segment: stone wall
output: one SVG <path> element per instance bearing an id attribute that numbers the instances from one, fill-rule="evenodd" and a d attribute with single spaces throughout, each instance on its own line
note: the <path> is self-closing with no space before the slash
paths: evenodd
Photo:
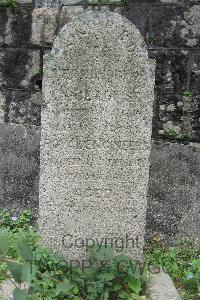
<path id="1" fill-rule="evenodd" d="M 111 10 L 122 14 L 135 24 L 143 35 L 148 47 L 150 58 L 154 58 L 157 62 L 152 147 L 149 192 L 149 205 L 147 217 L 147 237 L 157 232 L 171 241 L 184 235 L 199 237 L 200 227 L 198 216 L 200 209 L 199 200 L 200 172 L 198 164 L 200 157 L 199 143 L 200 139 L 200 91 L 200 0 L 129 0 L 127 5 L 123 7 L 113 4 L 99 6 L 85 1 L 73 0 L 62 0 L 42 1 L 20 0 L 16 9 L 0 7 L 0 120 L 1 124 L 0 139 L 1 151 L 0 170 L 0 206 L 20 210 L 26 208 L 32 208 L 37 216 L 38 200 L 39 146 L 40 135 L 40 112 L 42 100 L 41 92 L 43 69 L 43 55 L 49 52 L 56 35 L 63 26 L 77 15 L 90 10 Z"/>
<path id="2" fill-rule="evenodd" d="M 199 218 L 200 208 L 199 193 L 200 179 L 199 166 L 200 154 L 199 150 L 200 132 L 200 96 L 199 92 L 200 68 L 200 1 L 183 0 L 137 1 L 131 0 L 128 5 L 126 12 L 127 16 L 141 31 L 148 46 L 150 57 L 156 59 L 156 80 L 151 161 L 149 189 L 149 204 L 147 216 L 147 236 L 159 233 L 166 239 L 173 241 L 183 236 L 187 236 L 200 239 L 200 223 Z"/>

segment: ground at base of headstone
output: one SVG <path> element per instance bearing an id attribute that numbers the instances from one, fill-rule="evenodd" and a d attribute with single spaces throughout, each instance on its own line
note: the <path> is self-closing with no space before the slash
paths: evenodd
<path id="1" fill-rule="evenodd" d="M 172 300 L 176 299 L 187 299 L 195 300 L 199 299 L 199 282 L 200 248 L 186 241 L 182 241 L 173 247 L 169 247 L 159 240 L 154 240 L 146 246 L 144 253 L 144 263 L 138 263 L 125 256 L 120 255 L 115 256 L 111 248 L 95 246 L 88 257 L 84 262 L 70 262 L 56 253 L 42 246 L 39 235 L 35 229 L 30 226 L 31 216 L 27 211 L 20 216 L 14 216 L 4 211 L 0 211 L 0 281 L 2 288 L 0 291 L 0 297 L 5 297 L 2 299 L 14 299 L 18 300 L 27 299 L 65 299 L 82 300 L 88 299 L 96 300 L 103 299 L 125 299 L 129 300 L 134 299 Z M 180 297 L 171 280 L 167 273 L 171 276 L 181 296 Z"/>

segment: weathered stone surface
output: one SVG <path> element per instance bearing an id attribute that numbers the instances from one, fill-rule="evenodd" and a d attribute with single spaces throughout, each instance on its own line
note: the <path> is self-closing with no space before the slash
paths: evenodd
<path id="1" fill-rule="evenodd" d="M 183 19 L 184 8 L 181 6 L 164 5 L 162 6 L 153 6 L 152 9 L 152 22 L 150 34 L 151 42 L 151 46 L 154 47 L 160 46 L 161 47 L 175 47 L 179 44 L 180 45 L 181 44 L 180 31 L 179 25 L 180 23 Z"/>
<path id="2" fill-rule="evenodd" d="M 58 27 L 58 9 L 54 8 L 35 8 L 32 13 L 32 26 L 31 43 L 35 45 L 51 45 L 55 39 L 56 31 Z"/>
<path id="3" fill-rule="evenodd" d="M 35 3 L 35 7 L 38 8 L 46 7 L 51 8 L 58 8 L 64 6 L 72 7 L 79 6 L 84 6 L 82 7 L 91 6 L 89 5 L 95 6 L 100 3 L 97 1 L 99 0 L 36 0 Z M 116 4 L 114 4 L 113 0 L 109 0 L 105 2 L 105 5 L 101 4 L 101 8 L 103 6 L 108 6 L 109 8 L 109 4 L 111 4 L 116 6 L 120 6 Z"/>
<path id="4" fill-rule="evenodd" d="M 187 145 L 175 143 L 159 142 L 155 142 L 152 146 L 150 172 L 149 193 L 149 197 L 147 215 L 147 235 L 160 234 L 167 241 L 173 242 L 181 236 L 183 237 L 194 238 L 200 240 L 200 231 L 199 220 L 200 206 L 199 202 L 200 186 L 200 148 L 193 145 Z M 192 231 L 195 227 L 195 232 Z"/>
<path id="5" fill-rule="evenodd" d="M 32 0 L 17 0 L 17 4 L 24 5 L 28 4 L 29 6 L 32 2 Z"/>
<path id="6" fill-rule="evenodd" d="M 102 5 L 99 7 L 95 5 L 78 5 L 76 6 L 63 6 L 60 14 L 59 23 L 59 27 L 60 29 L 69 22 L 74 19 L 78 16 L 85 12 L 101 10 L 99 11 L 112 11 L 120 14 L 123 15 L 123 8 L 119 6 Z"/>
<path id="7" fill-rule="evenodd" d="M 158 5 L 162 4 L 163 6 L 167 4 L 175 5 L 176 4 L 181 4 L 196 3 L 194 4 L 199 3 L 199 0 L 128 0 L 128 2 L 139 3 L 139 2 L 144 3 L 158 4 Z"/>
<path id="8" fill-rule="evenodd" d="M 149 3 L 144 3 L 140 1 L 139 3 L 136 3 L 132 1 L 129 1 L 127 6 L 126 9 L 126 16 L 139 30 L 142 34 L 146 42 L 148 42 L 149 24 L 150 12 Z M 141 16 L 142 14 L 142 18 Z"/>
<path id="9" fill-rule="evenodd" d="M 199 50 L 198 52 L 194 52 L 193 56 L 192 54 L 191 64 L 191 68 L 190 83 L 189 89 L 192 93 L 199 94 L 200 86 L 200 55 Z"/>
<path id="10" fill-rule="evenodd" d="M 200 211 L 199 199 L 198 194 L 197 194 L 196 199 L 196 200 L 191 207 L 185 214 L 180 223 L 178 228 L 178 232 L 176 238 L 178 240 L 185 239 L 186 236 L 189 240 L 195 241 L 194 242 L 195 244 L 200 245 L 200 217 L 199 219 Z M 193 147 L 196 148 L 196 147 L 199 148 L 199 144 L 193 144 Z M 197 190 L 197 193 L 200 191 L 198 190 Z"/>
<path id="11" fill-rule="evenodd" d="M 200 121 L 199 116 L 200 116 L 199 112 L 200 106 L 200 96 L 190 95 L 184 95 L 183 98 L 183 116 L 181 117 L 182 123 L 183 132 L 185 135 L 187 137 L 194 140 L 199 140 L 200 138 Z"/>
<path id="12" fill-rule="evenodd" d="M 158 134 L 159 135 L 166 138 L 170 138 L 175 139 L 175 137 L 169 135 L 167 132 L 169 129 L 173 129 L 180 133 L 184 135 L 183 139 L 187 139 L 198 140 L 200 139 L 199 113 L 200 101 L 200 97 L 196 95 L 188 94 L 160 94 L 156 96 L 156 104 L 157 108 L 154 120 L 154 136 Z"/>
<path id="13" fill-rule="evenodd" d="M 112 5 L 110 9 L 110 10 L 123 16 L 125 16 L 126 15 L 125 11 L 125 7 L 116 5 Z"/>
<path id="14" fill-rule="evenodd" d="M 184 0 L 160 0 L 161 3 L 164 3 L 167 4 L 165 3 L 170 4 L 174 4 L 182 2 Z"/>
<path id="15" fill-rule="evenodd" d="M 77 4 L 82 2 L 87 3 L 87 1 L 79 0 L 35 0 L 35 3 L 36 7 L 45 7 L 54 8 L 59 7 L 63 5 L 70 5 Z"/>
<path id="16" fill-rule="evenodd" d="M 143 245 L 150 146 L 153 93 L 153 72 L 149 70 L 149 61 L 143 40 L 138 30 L 120 15 L 111 13 L 91 12 L 82 15 L 65 26 L 61 31 L 54 44 L 52 52 L 46 59 L 44 71 L 43 91 L 44 95 L 44 106 L 42 113 L 41 160 L 40 189 L 40 215 L 39 226 L 44 238 L 44 242 L 72 258 L 79 258 L 85 255 L 85 244 L 87 240 L 105 243 L 113 239 L 113 246 L 117 252 L 123 246 L 123 252 L 137 258 L 141 258 Z M 75 242 L 82 244 L 81 248 Z"/>
<path id="17" fill-rule="evenodd" d="M 61 1 L 59 0 L 35 0 L 35 8 L 59 8 L 61 3 Z"/>
<path id="18" fill-rule="evenodd" d="M 6 104 L 6 98 L 4 94 L 0 91 L 0 123 L 4 122 L 5 120 L 6 110 L 5 112 Z"/>
<path id="19" fill-rule="evenodd" d="M 179 50 L 156 50 L 150 50 L 149 53 L 150 57 L 156 60 L 156 86 L 155 84 L 156 97 L 154 113 L 153 132 L 154 139 L 155 138 L 163 136 L 166 139 L 171 139 L 172 137 L 166 133 L 170 127 L 185 135 L 183 139 L 190 139 L 199 141 L 200 135 L 200 127 L 199 118 L 200 100 L 198 95 L 199 85 L 199 56 L 197 51 Z"/>
<path id="20" fill-rule="evenodd" d="M 15 288 L 16 287 L 14 283 L 14 278 L 12 281 L 8 279 L 2 283 L 0 283 L 0 296 L 2 299 L 3 300 L 13 300 L 13 292 Z M 20 288 L 23 289 L 27 289 L 29 288 L 28 284 L 24 283 L 22 283 Z"/>
<path id="21" fill-rule="evenodd" d="M 6 281 L 0 284 L 0 297 L 4 300 L 8 300 L 12 299 L 11 296 L 12 298 L 13 291 L 15 287 L 14 283 L 13 283 L 9 280 Z"/>
<path id="22" fill-rule="evenodd" d="M 38 196 L 39 150 L 40 132 L 39 128 L 34 126 L 26 127 L 21 125 L 7 124 L 1 124 L 0 125 L 0 207 L 9 209 L 10 210 L 14 209 L 17 213 L 25 209 L 31 209 L 36 217 L 38 208 Z"/>
<path id="23" fill-rule="evenodd" d="M 155 106 L 154 131 L 154 138 L 172 140 L 166 133 L 167 128 L 174 128 L 185 134 L 184 140 L 192 139 L 200 142 L 200 126 L 199 117 L 200 113 L 199 84 L 199 55 L 198 51 L 199 45 L 199 0 L 130 0 L 127 9 L 127 16 L 140 30 L 144 36 L 150 31 L 148 42 L 150 47 L 154 48 L 163 47 L 177 47 L 176 51 L 158 49 L 150 52 L 151 57 L 157 60 L 156 88 L 157 94 Z M 38 76 L 39 68 L 39 51 L 27 51 L 25 47 L 30 47 L 30 39 L 33 27 L 34 31 L 33 40 L 34 46 L 51 46 L 58 24 L 58 18 L 57 9 L 63 2 L 57 0 L 43 1 L 36 0 L 34 4 L 38 7 L 53 7 L 57 10 L 50 10 L 47 18 L 52 26 L 44 24 L 46 19 L 42 15 L 33 19 L 36 24 L 32 25 L 32 7 L 18 7 L 15 14 L 8 8 L 0 7 L 0 43 L 3 47 L 0 54 L 0 81 L 4 86 L 4 90 L 0 90 L 0 122 L 14 122 L 34 124 L 40 124 L 39 115 L 40 105 L 34 92 L 20 91 L 14 89 L 22 88 L 27 90 L 38 88 L 41 84 L 41 76 Z M 71 5 L 62 8 L 64 13 L 62 26 L 71 20 L 78 11 L 96 10 L 97 6 L 86 5 L 84 1 L 75 6 Z M 100 9 L 120 9 L 115 6 L 103 5 Z M 185 218 L 183 225 L 186 230 L 190 224 L 185 225 L 189 218 Z M 198 49 L 189 51 L 183 49 L 189 47 Z M 191 92 L 192 96 L 183 95 L 186 91 Z M 5 91 L 7 86 L 14 90 Z M 194 225 L 192 229 L 187 230 L 195 232 Z M 178 3 L 178 9 L 174 8 Z M 149 17 L 150 8 L 152 13 Z M 8 45 L 10 49 L 5 49 Z M 18 0 L 22 2 L 27 0 Z"/>
<path id="24" fill-rule="evenodd" d="M 1 46 L 4 42 L 6 31 L 6 26 L 8 17 L 7 16 L 6 12 L 6 8 L 2 7 L 0 7 L 0 25 L 1 23 L 0 30 L 0 44 Z"/>
<path id="25" fill-rule="evenodd" d="M 192 47 L 200 46 L 200 17 L 199 19 L 200 11 L 200 5 L 194 5 L 190 7 L 184 12 L 184 19 L 181 23 L 182 28 L 181 29 L 181 37 L 184 39 L 187 46 Z"/>
<path id="26" fill-rule="evenodd" d="M 156 94 L 155 98 L 156 102 L 157 109 L 156 110 L 156 114 L 154 120 L 154 136 L 159 135 L 163 137 L 167 138 L 171 137 L 168 134 L 168 129 L 174 129 L 178 132 L 182 132 L 181 122 L 181 118 L 183 115 L 183 97 L 182 95 L 174 94 Z"/>
<path id="27" fill-rule="evenodd" d="M 20 46 L 28 44 L 30 39 L 31 33 L 31 29 L 32 17 L 31 15 L 32 7 L 27 6 L 25 7 L 17 6 L 17 7 L 14 12 L 11 8 L 8 8 L 0 7 L 0 45 L 7 45 Z"/>
<path id="28" fill-rule="evenodd" d="M 181 300 L 181 298 L 172 280 L 168 274 L 161 270 L 159 273 L 155 274 L 150 273 L 149 276 L 150 277 L 149 280 L 147 288 L 147 292 L 148 292 L 152 300 Z"/>
<path id="29" fill-rule="evenodd" d="M 91 6 L 89 5 L 95 6 L 99 3 L 98 0 L 91 1 L 89 0 L 36 0 L 35 3 L 35 7 L 38 8 L 45 7 L 52 8 L 56 8 L 64 6 L 72 7 L 79 6 L 84 6 L 82 7 Z M 100 5 L 100 9 L 103 5 L 105 8 L 105 6 L 109 7 L 110 3 L 113 6 L 118 7 L 116 6 L 120 7 L 120 5 L 118 5 L 118 0 L 116 0 L 116 4 L 113 0 L 107 1 L 105 1 L 105 3 Z M 24 0 L 25 1 L 27 0 Z"/>
<path id="30" fill-rule="evenodd" d="M 165 4 L 186 4 L 190 3 L 195 4 L 199 3 L 199 0 L 159 0 L 161 1 L 152 0 L 152 2 L 154 1 L 155 2 L 159 2 Z M 147 0 L 147 1 L 151 1 L 151 0 Z"/>
<path id="31" fill-rule="evenodd" d="M 81 3 L 85 2 L 86 3 L 90 1 L 76 0 L 61 0 L 61 3 L 64 5 L 68 5 L 77 4 L 83 2 Z"/>
<path id="32" fill-rule="evenodd" d="M 189 51 L 185 50 L 180 51 L 178 50 L 154 50 L 149 51 L 150 58 L 157 60 L 156 61 L 156 82 L 155 87 L 156 91 L 165 93 L 169 92 L 173 92 L 175 93 L 179 92 L 183 93 L 189 90 L 188 80 L 187 79 L 187 75 L 189 60 Z"/>
<path id="33" fill-rule="evenodd" d="M 22 91 L 18 90 L 19 91 L 9 91 L 5 92 L 6 96 L 6 115 L 5 120 L 6 122 L 22 124 L 39 125 L 40 125 L 41 113 L 41 105 L 42 97 L 41 92 Z"/>
<path id="34" fill-rule="evenodd" d="M 27 89 L 34 88 L 38 89 L 37 80 L 39 73 L 41 73 L 40 64 L 40 51 L 36 50 L 14 49 L 8 49 L 0 51 L 0 87 L 19 88 Z"/>
<path id="35" fill-rule="evenodd" d="M 151 46 L 156 47 L 158 46 L 163 47 L 192 47 L 199 47 L 200 39 L 199 28 L 200 30 L 200 22 L 199 17 L 200 9 L 200 5 L 187 4 L 189 6 L 180 5 L 172 6 L 174 5 L 153 6 L 152 13 L 152 19 L 151 34 L 154 38 L 153 45 Z"/>
<path id="36" fill-rule="evenodd" d="M 84 7 L 82 6 L 63 6 L 60 15 L 59 24 L 59 28 L 61 28 L 69 22 L 84 12 Z M 89 10 L 92 10 L 92 8 L 90 7 L 91 9 Z"/>

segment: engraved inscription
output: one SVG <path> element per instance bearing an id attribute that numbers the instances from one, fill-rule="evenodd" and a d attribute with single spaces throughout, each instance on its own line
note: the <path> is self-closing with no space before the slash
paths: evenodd
<path id="1" fill-rule="evenodd" d="M 116 237 L 124 239 L 128 236 L 138 238 L 138 242 L 134 248 L 123 248 L 121 252 L 135 258 L 141 258 L 144 240 L 149 166 L 153 93 L 153 84 L 150 76 L 148 55 L 142 38 L 138 30 L 127 20 L 120 15 L 109 12 L 95 12 L 87 13 L 68 23 L 61 31 L 56 39 L 51 53 L 45 61 L 43 86 L 44 102 L 42 111 L 40 197 L 40 219 L 39 223 L 44 242 L 58 250 L 67 257 L 77 259 L 85 257 L 85 249 L 76 247 L 74 242 L 68 247 L 67 237 L 75 237 L 79 241 L 86 241 L 89 237 L 104 241 L 106 237 Z"/>

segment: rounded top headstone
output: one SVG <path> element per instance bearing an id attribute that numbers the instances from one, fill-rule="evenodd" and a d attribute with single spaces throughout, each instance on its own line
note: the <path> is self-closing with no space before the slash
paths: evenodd
<path id="1" fill-rule="evenodd" d="M 83 14 L 77 17 L 70 22 L 65 25 L 61 30 L 56 39 L 53 46 L 53 53 L 55 53 L 54 48 L 57 51 L 62 48 L 69 47 L 70 41 L 80 43 L 84 40 L 88 40 L 90 35 L 96 35 L 97 39 L 97 43 L 103 42 L 103 40 L 108 42 L 108 45 L 110 45 L 114 48 L 116 40 L 118 42 L 118 47 L 116 48 L 116 52 L 120 45 L 123 51 L 124 46 L 128 52 L 136 51 L 141 56 L 148 57 L 146 46 L 142 36 L 137 28 L 127 19 L 119 14 L 108 11 L 92 11 Z M 90 46 L 89 41 L 88 42 L 88 46 Z"/>
<path id="2" fill-rule="evenodd" d="M 45 243 L 73 259 L 85 257 L 86 249 L 78 247 L 76 242 L 82 240 L 81 244 L 86 245 L 88 239 L 105 244 L 114 238 L 113 243 L 117 248 L 119 240 L 128 246 L 122 252 L 136 258 L 141 258 L 144 240 L 149 169 L 149 160 L 151 140 L 151 130 L 153 99 L 153 91 L 152 68 L 150 68 L 146 47 L 143 39 L 136 27 L 123 17 L 117 14 L 109 12 L 88 12 L 78 17 L 66 25 L 61 31 L 55 41 L 52 50 L 44 64 L 44 74 L 43 85 L 44 103 L 42 111 L 41 142 L 40 207 L 40 227 Z"/>
<path id="3" fill-rule="evenodd" d="M 90 60 L 94 60 L 94 67 L 100 60 L 100 64 L 105 64 L 107 59 L 114 66 L 110 65 L 110 70 L 114 69 L 120 72 L 122 65 L 126 66 L 127 72 L 131 72 L 135 82 L 135 92 L 138 92 L 145 87 L 146 89 L 153 85 L 151 73 L 152 64 L 148 58 L 148 54 L 145 42 L 138 29 L 128 20 L 119 14 L 107 11 L 92 11 L 83 14 L 77 17 L 63 27 L 54 42 L 51 53 L 46 56 L 44 68 L 45 78 L 52 78 L 53 81 L 55 76 L 63 76 L 68 70 L 82 70 L 84 62 Z M 45 87 L 45 81 L 43 85 Z"/>

